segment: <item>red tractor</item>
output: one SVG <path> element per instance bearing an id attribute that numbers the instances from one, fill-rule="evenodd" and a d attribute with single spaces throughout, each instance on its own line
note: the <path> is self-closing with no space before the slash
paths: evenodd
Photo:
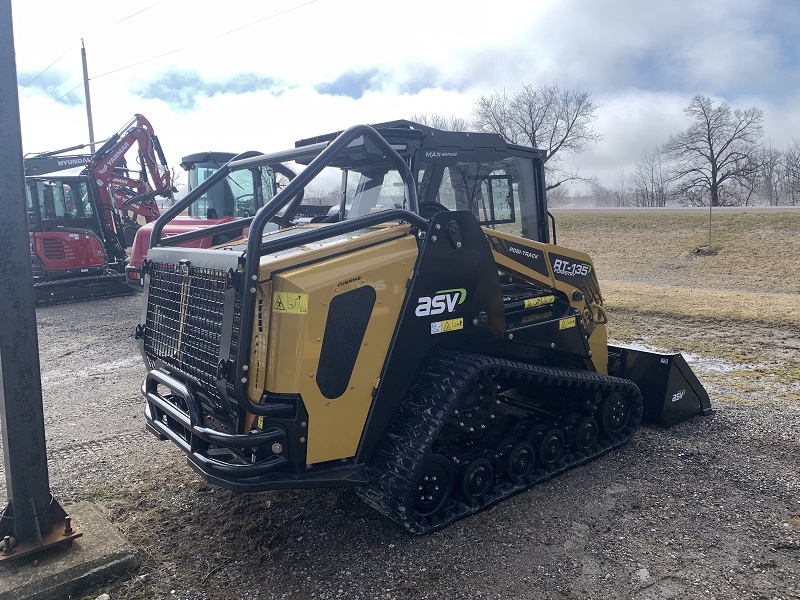
<path id="1" fill-rule="evenodd" d="M 63 154 L 83 148 L 79 146 L 24 158 L 34 288 L 37 302 L 49 302 L 126 293 L 129 289 L 125 284 L 126 248 L 131 244 L 142 219 L 148 224 L 160 215 L 156 196 L 172 197 L 174 190 L 164 154 L 151 125 L 142 115 L 137 115 L 91 155 Z M 83 166 L 79 174 L 52 176 L 48 174 Z M 130 165 L 127 158 L 135 146 L 137 169 Z"/>

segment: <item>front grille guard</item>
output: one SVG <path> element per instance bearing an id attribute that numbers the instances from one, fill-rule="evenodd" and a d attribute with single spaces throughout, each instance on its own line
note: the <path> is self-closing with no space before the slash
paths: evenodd
<path id="1" fill-rule="evenodd" d="M 147 402 L 146 421 L 148 429 L 159 437 L 168 439 L 177 445 L 188 455 L 188 459 L 207 472 L 215 472 L 232 478 L 246 478 L 258 476 L 287 464 L 288 460 L 284 454 L 286 446 L 286 433 L 281 427 L 271 426 L 257 433 L 243 434 L 229 434 L 205 427 L 203 405 L 190 387 L 171 375 L 157 369 L 151 369 L 142 384 L 142 393 Z M 249 462 L 243 457 L 248 450 L 255 457 L 255 450 L 269 444 L 280 444 L 280 453 L 274 453 L 254 462 Z M 235 449 L 236 452 L 213 452 L 219 449 Z M 166 394 L 160 390 L 159 386 L 166 389 Z"/>

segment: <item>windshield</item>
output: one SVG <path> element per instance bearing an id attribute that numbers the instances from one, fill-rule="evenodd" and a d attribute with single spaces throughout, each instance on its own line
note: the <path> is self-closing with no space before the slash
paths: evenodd
<path id="1" fill-rule="evenodd" d="M 456 162 L 442 163 L 422 163 L 418 176 L 421 202 L 435 202 L 451 210 L 467 210 L 473 213 L 481 224 L 526 237 L 537 232 L 538 213 L 537 190 L 534 179 L 533 162 L 528 158 L 513 156 L 494 161 Z M 434 187 L 438 179 L 438 188 Z"/>
<path id="2" fill-rule="evenodd" d="M 268 167 L 264 166 L 259 168 L 234 171 L 200 197 L 189 208 L 189 216 L 211 219 L 217 219 L 225 217 L 251 217 L 264 203 L 257 199 L 261 194 L 265 203 L 275 195 L 275 181 L 273 171 Z M 214 163 L 197 163 L 189 172 L 189 190 L 194 189 L 217 171 L 221 165 Z"/>
<path id="3" fill-rule="evenodd" d="M 405 188 L 400 174 L 395 170 L 371 169 L 363 172 L 353 170 L 345 171 L 345 218 L 352 218 L 388 209 L 405 207 Z"/>
<path id="4" fill-rule="evenodd" d="M 92 206 L 88 201 L 86 183 L 73 180 L 32 180 L 27 184 L 28 209 L 33 211 L 34 203 L 38 205 L 39 213 L 44 220 L 57 220 L 79 218 L 88 218 L 93 216 Z"/>

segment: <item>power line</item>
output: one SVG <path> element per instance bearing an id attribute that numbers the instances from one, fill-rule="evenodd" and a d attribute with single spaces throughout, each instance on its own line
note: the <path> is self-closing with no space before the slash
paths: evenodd
<path id="1" fill-rule="evenodd" d="M 57 58 L 49 65 L 20 90 L 23 91 L 32 84 L 63 57 L 77 45 L 77 42 L 75 42 Z"/>
<path id="2" fill-rule="evenodd" d="M 214 37 L 222 37 L 231 33 L 242 30 L 255 25 L 263 22 L 277 17 L 314 3 L 319 0 L 310 0 L 310 1 L 283 11 L 255 21 L 231 30 Z"/>
<path id="3" fill-rule="evenodd" d="M 304 3 L 246 24 L 217 35 L 211 39 L 217 39 L 253 26 L 278 17 L 315 3 L 320 0 L 310 0 Z M 182 47 L 121 67 L 94 76 L 89 78 L 90 81 L 144 64 L 187 49 L 193 46 Z M 162 0 L 154 4 L 116 22 L 115 25 L 135 16 L 160 4 Z M 24 87 L 27 87 L 75 46 L 74 44 L 33 80 Z M 54 101 L 51 105 L 55 104 L 82 86 L 82 82 Z"/>
<path id="4" fill-rule="evenodd" d="M 153 61 L 158 59 L 181 51 L 186 48 L 179 48 L 162 54 L 122 67 L 88 78 L 91 80 L 89 81 L 108 75 Z"/>
<path id="5" fill-rule="evenodd" d="M 73 88 L 63 95 L 51 103 L 51 106 L 57 103 L 64 98 L 76 90 L 84 84 L 81 82 Z"/>
<path id="6" fill-rule="evenodd" d="M 43 70 L 24 86 L 20 91 L 23 91 L 31 85 L 40 77 L 52 67 L 77 45 L 76 41 Z M 164 0 L 160 0 L 149 6 L 127 16 L 112 24 L 116 25 L 148 10 L 160 4 Z M 74 90 L 74 89 L 64 95 L 66 96 Z"/>
<path id="7" fill-rule="evenodd" d="M 161 3 L 160 1 L 159 1 L 128 16 L 113 23 L 115 25 L 123 22 L 131 18 L 149 10 Z"/>
<path id="8" fill-rule="evenodd" d="M 236 28 L 212 37 L 211 39 L 217 39 L 263 22 L 283 15 L 294 11 L 319 1 L 320 0 L 311 0 L 305 3 L 268 16 L 246 24 Z M 184 46 L 156 56 L 131 64 L 91 77 L 90 80 L 96 79 L 150 62 L 187 49 L 193 46 Z"/>

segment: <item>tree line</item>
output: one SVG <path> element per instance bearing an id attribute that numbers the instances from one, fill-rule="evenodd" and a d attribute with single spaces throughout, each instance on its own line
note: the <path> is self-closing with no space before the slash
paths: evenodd
<path id="1" fill-rule="evenodd" d="M 541 148 L 546 151 L 547 187 L 551 202 L 568 195 L 568 183 L 573 182 L 588 185 L 598 205 L 660 207 L 669 204 L 697 206 L 736 206 L 756 204 L 800 206 L 800 139 L 795 139 L 784 150 L 763 142 L 763 111 L 756 107 L 740 109 L 701 95 L 694 96 L 684 111 L 690 122 L 686 129 L 671 135 L 665 142 L 642 152 L 631 172 L 620 170 L 612 185 L 601 185 L 595 177 L 582 175 L 565 167 L 564 158 L 581 154 L 604 138 L 594 127 L 601 106 L 595 102 L 588 91 L 563 89 L 553 85 L 523 85 L 519 91 L 510 94 L 504 91 L 476 98 L 470 119 L 434 114 L 413 115 L 410 119 L 436 128 L 452 130 L 475 130 L 499 134 L 509 142 Z"/>

